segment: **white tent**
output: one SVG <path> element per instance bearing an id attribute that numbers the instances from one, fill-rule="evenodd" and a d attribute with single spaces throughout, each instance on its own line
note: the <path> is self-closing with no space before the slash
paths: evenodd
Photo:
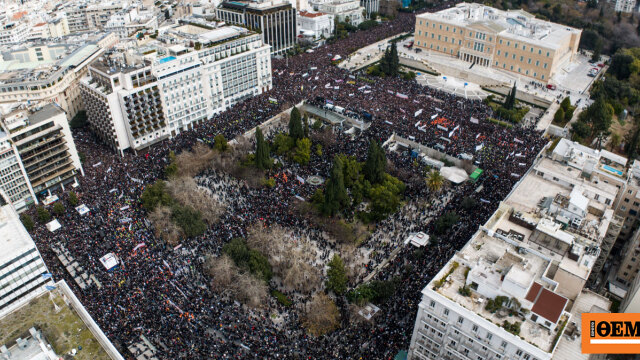
<path id="1" fill-rule="evenodd" d="M 57 230 L 61 228 L 61 225 L 56 218 L 50 222 L 46 224 L 47 229 L 51 232 L 55 232 Z"/>
<path id="2" fill-rule="evenodd" d="M 113 268 L 118 265 L 119 261 L 116 255 L 112 253 L 109 253 L 104 256 L 100 258 L 100 261 L 108 272 L 110 270 Z"/>
<path id="3" fill-rule="evenodd" d="M 75 208 L 80 215 L 83 215 L 89 212 L 90 211 L 88 207 L 84 204 L 81 204 Z"/>
<path id="4" fill-rule="evenodd" d="M 469 179 L 469 177 L 465 170 L 455 167 L 444 167 L 440 169 L 441 175 L 446 179 L 451 182 L 455 184 L 459 184 Z"/>

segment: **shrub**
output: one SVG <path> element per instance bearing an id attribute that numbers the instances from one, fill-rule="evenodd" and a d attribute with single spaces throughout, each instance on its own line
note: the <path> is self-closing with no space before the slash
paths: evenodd
<path id="1" fill-rule="evenodd" d="M 286 307 L 290 307 L 292 304 L 291 300 L 284 295 L 284 294 L 277 290 L 273 290 L 271 293 L 272 296 L 277 299 L 278 303 Z"/>
<path id="2" fill-rule="evenodd" d="M 466 297 L 469 297 L 471 295 L 471 291 L 469 287 L 467 286 L 463 286 L 458 289 L 458 293 Z"/>
<path id="3" fill-rule="evenodd" d="M 77 206 L 77 205 L 79 201 L 75 192 L 74 191 L 70 191 L 68 194 L 68 199 L 69 203 L 73 206 Z"/>
<path id="4" fill-rule="evenodd" d="M 63 204 L 60 202 L 56 202 L 53 207 L 53 212 L 56 216 L 60 216 L 63 214 L 64 214 L 65 209 Z"/>
<path id="5" fill-rule="evenodd" d="M 25 213 L 24 213 L 20 215 L 20 219 L 23 225 L 27 231 L 31 231 L 33 230 L 35 225 L 31 216 Z"/>
<path id="6" fill-rule="evenodd" d="M 184 232 L 187 237 L 194 237 L 202 234 L 206 231 L 207 227 L 202 218 L 200 212 L 188 206 L 182 206 L 175 204 L 172 208 L 172 218 L 175 223 L 182 228 Z"/>
<path id="7" fill-rule="evenodd" d="M 223 134 L 219 134 L 215 136 L 214 141 L 214 148 L 222 152 L 227 150 L 228 148 L 228 144 Z"/>
<path id="8" fill-rule="evenodd" d="M 36 210 L 37 216 L 39 221 L 42 223 L 48 222 L 51 218 L 51 216 L 48 210 L 42 206 L 38 206 Z"/>

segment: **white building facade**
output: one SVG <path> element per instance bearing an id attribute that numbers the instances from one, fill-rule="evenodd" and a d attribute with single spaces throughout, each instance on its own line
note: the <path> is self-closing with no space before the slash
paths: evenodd
<path id="1" fill-rule="evenodd" d="M 324 37 L 325 39 L 331 37 L 335 30 L 334 16 L 332 15 L 319 12 L 311 13 L 313 12 L 300 11 L 297 16 L 297 25 L 298 37 L 302 36 L 303 39 L 309 39 L 316 41 Z"/>
<path id="2" fill-rule="evenodd" d="M 3 250 L 0 254 L 0 318 L 6 314 L 26 303 L 46 290 L 46 286 L 53 285 L 53 280 L 34 242 L 20 221 L 19 217 L 13 206 L 4 202 L 0 192 L 0 241 L 0 245 Z"/>

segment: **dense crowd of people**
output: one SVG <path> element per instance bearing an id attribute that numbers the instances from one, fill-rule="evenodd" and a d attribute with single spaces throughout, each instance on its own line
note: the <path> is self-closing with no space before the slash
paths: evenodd
<path id="1" fill-rule="evenodd" d="M 61 242 L 100 283 L 76 293 L 101 328 L 124 355 L 126 346 L 145 336 L 156 346 L 158 359 L 207 358 L 277 359 L 292 358 L 325 359 L 388 359 L 408 347 L 422 288 L 490 215 L 531 164 L 544 143 L 539 133 L 528 127 L 501 128 L 486 121 L 492 110 L 478 101 L 464 99 L 398 78 L 371 78 L 361 73 L 352 74 L 330 63 L 335 54 L 345 58 L 355 50 L 388 37 L 413 30 L 414 14 L 399 13 L 396 19 L 295 57 L 273 60 L 273 90 L 240 103 L 197 127 L 138 154 L 128 153 L 121 157 L 99 144 L 91 133 L 81 129 L 74 134 L 77 148 L 86 155 L 85 174 L 75 192 L 91 213 L 81 215 L 69 209 L 58 219 L 63 227 L 53 233 L 39 225 L 32 234 L 55 277 L 74 283 L 49 246 Z M 247 227 L 256 222 L 281 225 L 298 235 L 312 238 L 322 250 L 322 260 L 336 250 L 316 226 L 296 213 L 290 205 L 296 195 L 307 199 L 315 188 L 313 184 L 278 179 L 276 187 L 251 188 L 225 174 L 209 170 L 195 177 L 199 185 L 211 190 L 228 206 L 225 214 L 200 237 L 185 239 L 175 249 L 155 237 L 138 200 L 145 186 L 163 177 L 170 149 L 178 153 L 202 142 L 211 144 L 218 133 L 231 140 L 289 107 L 304 101 L 316 106 L 337 105 L 371 123 L 369 129 L 354 136 L 337 131 L 336 141 L 323 149 L 323 156 L 314 156 L 309 166 L 285 165 L 289 178 L 328 175 L 334 154 L 353 155 L 363 162 L 370 139 L 383 143 L 393 134 L 436 148 L 453 157 L 470 154 L 485 172 L 477 183 L 464 183 L 437 196 L 427 211 L 414 200 L 430 195 L 423 182 L 410 183 L 404 195 L 409 205 L 378 224 L 372 235 L 361 247 L 370 256 L 365 264 L 368 271 L 385 259 L 392 250 L 402 247 L 398 255 L 375 277 L 381 280 L 396 278 L 399 285 L 372 324 L 350 321 L 348 312 L 342 311 L 342 328 L 321 338 L 309 337 L 301 326 L 300 313 L 284 308 L 271 299 L 270 307 L 278 310 L 285 320 L 277 326 L 266 312 L 251 310 L 212 291 L 202 270 L 205 254 L 220 254 L 222 246 L 234 237 L 247 237 Z M 421 255 L 401 243 L 410 232 L 433 232 L 434 218 L 454 210 L 462 219 Z M 406 154 L 386 152 L 397 172 L 416 173 L 414 160 Z M 98 259 L 111 251 L 120 258 L 118 269 L 107 272 Z M 460 204 L 468 196 L 483 204 L 470 209 Z M 346 308 L 341 299 L 337 305 Z"/>

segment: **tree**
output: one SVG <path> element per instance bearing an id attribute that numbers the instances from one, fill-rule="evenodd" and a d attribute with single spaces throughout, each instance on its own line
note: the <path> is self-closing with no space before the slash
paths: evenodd
<path id="1" fill-rule="evenodd" d="M 579 140 L 584 139 L 588 137 L 591 131 L 591 129 L 587 123 L 583 121 L 577 121 L 571 124 L 571 131 L 573 136 L 573 140 Z"/>
<path id="2" fill-rule="evenodd" d="M 602 38 L 598 37 L 595 43 L 591 59 L 592 62 L 596 62 L 600 60 L 602 50 L 603 46 L 603 42 Z"/>
<path id="3" fill-rule="evenodd" d="M 610 138 L 610 147 L 612 151 L 620 146 L 621 140 L 621 136 L 617 133 L 613 133 Z"/>
<path id="4" fill-rule="evenodd" d="M 398 56 L 396 43 L 392 43 L 391 46 L 386 49 L 384 54 L 382 58 L 379 63 L 378 67 L 379 71 L 388 76 L 394 76 L 398 75 L 399 65 L 399 60 Z"/>
<path id="5" fill-rule="evenodd" d="M 337 295 L 342 295 L 346 292 L 348 279 L 347 278 L 346 271 L 343 260 L 336 253 L 328 264 L 326 288 L 332 291 Z"/>
<path id="6" fill-rule="evenodd" d="M 56 202 L 53 207 L 53 212 L 56 216 L 60 216 L 64 214 L 65 210 L 64 205 L 60 202 Z"/>
<path id="7" fill-rule="evenodd" d="M 305 165 L 309 163 L 311 150 L 311 141 L 307 138 L 303 138 L 296 141 L 296 150 L 293 158 L 295 162 L 301 165 Z"/>
<path id="8" fill-rule="evenodd" d="M 370 201 L 371 214 L 371 219 L 376 220 L 381 220 L 388 214 L 392 213 L 399 207 L 402 193 L 404 192 L 405 186 L 400 180 L 388 174 L 384 174 L 386 179 L 383 183 L 372 186 L 368 194 Z"/>
<path id="9" fill-rule="evenodd" d="M 39 222 L 44 223 L 48 222 L 51 218 L 51 216 L 47 209 L 42 206 L 38 206 L 36 209 L 37 217 L 39 221 Z"/>
<path id="10" fill-rule="evenodd" d="M 307 138 L 309 137 L 309 119 L 306 113 L 303 119 L 304 133 L 304 137 Z"/>
<path id="11" fill-rule="evenodd" d="M 456 212 L 448 212 L 441 216 L 436 220 L 435 224 L 435 228 L 434 230 L 437 235 L 441 235 L 443 234 L 456 223 L 458 222 L 460 218 Z"/>
<path id="12" fill-rule="evenodd" d="M 608 131 L 612 121 L 613 111 L 611 107 L 606 102 L 603 96 L 599 96 L 593 104 L 591 105 L 583 112 L 586 120 L 591 124 L 592 135 L 600 138 L 598 142 L 598 147 L 601 148 L 601 137 Z"/>
<path id="13" fill-rule="evenodd" d="M 504 104 L 504 108 L 509 110 L 513 108 L 515 104 L 517 87 L 516 89 L 516 84 L 515 82 L 512 89 L 506 97 L 505 100 Z"/>
<path id="14" fill-rule="evenodd" d="M 295 141 L 304 137 L 304 131 L 302 126 L 301 115 L 297 107 L 293 107 L 291 112 L 288 126 L 289 128 L 289 136 Z"/>
<path id="15" fill-rule="evenodd" d="M 196 210 L 189 206 L 182 206 L 175 204 L 172 208 L 172 218 L 175 223 L 182 228 L 184 232 L 187 237 L 193 237 L 201 235 L 206 231 L 207 227 L 202 218 L 200 212 Z"/>
<path id="16" fill-rule="evenodd" d="M 272 164 L 271 160 L 269 156 L 269 145 L 265 142 L 264 137 L 260 128 L 256 126 L 256 142 L 255 165 L 260 169 L 269 169 Z"/>
<path id="17" fill-rule="evenodd" d="M 555 114 L 553 121 L 556 123 L 561 124 L 563 123 L 565 119 L 565 115 L 564 111 L 562 107 L 559 107 Z"/>
<path id="18" fill-rule="evenodd" d="M 20 215 L 20 219 L 23 225 L 27 231 L 31 231 L 34 229 L 35 225 L 33 220 L 30 215 L 26 214 L 27 213 L 23 213 Z"/>
<path id="19" fill-rule="evenodd" d="M 71 205 L 75 207 L 78 203 L 79 201 L 77 196 L 75 192 L 74 191 L 70 191 L 68 194 L 68 200 Z"/>
<path id="20" fill-rule="evenodd" d="M 334 330 L 340 325 L 340 314 L 336 305 L 326 294 L 319 292 L 314 295 L 311 302 L 307 307 L 308 310 L 304 317 L 303 324 L 310 334 L 317 336 L 321 336 Z"/>
<path id="21" fill-rule="evenodd" d="M 170 163 L 169 164 L 165 169 L 165 174 L 167 178 L 175 177 L 178 173 L 178 165 L 177 165 L 175 152 L 172 149 L 169 154 Z"/>
<path id="22" fill-rule="evenodd" d="M 228 148 L 228 144 L 223 134 L 217 134 L 214 139 L 214 148 L 221 152 L 226 151 Z"/>
<path id="23" fill-rule="evenodd" d="M 612 58 L 609 70 L 612 74 L 616 76 L 618 80 L 624 80 L 628 79 L 631 74 L 631 70 L 630 67 L 634 60 L 633 56 L 622 51 L 618 51 Z"/>
<path id="24" fill-rule="evenodd" d="M 173 202 L 167 191 L 165 182 L 161 180 L 157 180 L 153 185 L 147 185 L 144 190 L 140 198 L 142 205 L 148 212 L 152 212 L 156 206 L 160 205 L 164 206 L 168 206 Z"/>
<path id="25" fill-rule="evenodd" d="M 332 216 L 338 213 L 347 202 L 348 201 L 348 197 L 344 183 L 344 179 L 342 171 L 342 164 L 338 156 L 336 156 L 330 173 L 330 177 L 327 181 L 324 193 L 324 201 L 322 207 L 322 211 L 325 215 Z"/>
<path id="26" fill-rule="evenodd" d="M 380 147 L 376 141 L 372 139 L 369 144 L 367 156 L 363 170 L 364 171 L 365 179 L 369 180 L 371 184 L 375 184 L 379 183 L 383 180 L 383 176 L 385 172 L 386 162 L 386 156 L 384 150 Z"/>
<path id="27" fill-rule="evenodd" d="M 571 101 L 569 96 L 568 96 L 564 98 L 560 105 L 560 108 L 564 110 L 566 112 L 571 106 Z"/>
<path id="28" fill-rule="evenodd" d="M 442 187 L 444 183 L 444 178 L 440 173 L 438 170 L 433 170 L 427 175 L 426 179 L 426 183 L 428 188 L 433 192 L 438 192 Z"/>

